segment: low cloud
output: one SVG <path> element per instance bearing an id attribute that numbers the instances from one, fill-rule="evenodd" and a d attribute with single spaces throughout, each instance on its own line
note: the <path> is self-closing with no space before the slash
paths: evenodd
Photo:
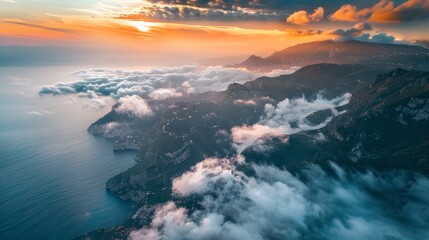
<path id="1" fill-rule="evenodd" d="M 126 136 L 132 134 L 132 130 L 131 129 L 127 123 L 122 123 L 113 121 L 105 124 L 94 126 L 90 129 L 93 134 L 100 134 L 104 136 L 106 138 L 110 139 L 121 136 Z"/>
<path id="2" fill-rule="evenodd" d="M 254 144 L 259 139 L 269 137 L 278 137 L 287 134 L 291 134 L 299 132 L 321 128 L 328 123 L 324 122 L 318 125 L 312 125 L 304 119 L 311 114 L 321 110 L 330 109 L 333 113 L 335 115 L 339 114 L 335 108 L 346 104 L 350 101 L 351 94 L 347 93 L 340 97 L 331 100 L 325 99 L 320 95 L 313 101 L 309 101 L 303 97 L 291 100 L 287 98 L 279 103 L 275 106 L 271 104 L 266 104 L 265 109 L 265 114 L 258 123 L 251 126 L 237 126 L 232 129 L 232 137 L 236 150 L 240 153 L 246 148 Z"/>
<path id="3" fill-rule="evenodd" d="M 255 100 L 249 99 L 251 100 L 249 100 L 238 99 L 234 101 L 234 104 L 241 105 L 251 105 L 249 106 L 255 105 L 257 104 Z"/>
<path id="4" fill-rule="evenodd" d="M 46 110 L 34 110 L 36 111 L 31 111 L 27 112 L 28 115 L 37 116 L 41 116 L 51 114 L 53 114 L 53 112 Z"/>
<path id="5" fill-rule="evenodd" d="M 102 109 L 107 106 L 107 104 L 105 100 L 100 98 L 95 98 L 97 99 L 91 99 L 82 105 L 82 108 L 85 110 L 89 108 L 90 108 L 97 111 Z"/>
<path id="6" fill-rule="evenodd" d="M 335 12 L 329 18 L 334 21 L 343 21 L 356 22 L 360 21 L 381 22 L 406 22 L 420 20 L 424 20 L 429 19 L 429 0 L 408 0 L 396 6 L 393 0 L 381 0 L 373 6 L 369 8 L 359 9 L 355 6 L 350 4 L 343 5 Z"/>
<path id="7" fill-rule="evenodd" d="M 177 194 L 182 196 L 186 196 L 192 194 L 201 194 L 207 191 L 208 187 L 212 182 L 213 178 L 221 179 L 222 178 L 230 178 L 235 168 L 231 163 L 232 160 L 228 159 L 209 158 L 195 165 L 192 170 L 173 180 L 173 191 Z"/>
<path id="8" fill-rule="evenodd" d="M 396 42 L 400 43 L 404 41 L 397 41 L 396 37 L 392 35 L 389 35 L 385 33 L 378 33 L 372 34 L 369 32 L 373 29 L 372 27 L 369 23 L 363 22 L 365 23 L 359 23 L 355 24 L 352 28 L 346 29 L 338 29 L 330 33 L 330 35 L 336 36 L 336 40 L 355 40 L 371 42 L 382 43 L 392 43 Z"/>
<path id="9" fill-rule="evenodd" d="M 63 102 L 66 104 L 70 104 L 70 105 L 78 103 L 78 101 L 75 97 L 71 96 L 70 96 L 67 98 L 68 99 Z"/>
<path id="10" fill-rule="evenodd" d="M 180 67 L 171 67 L 139 71 L 130 71 L 99 69 L 85 70 L 74 73 L 73 76 L 80 78 L 80 80 L 73 82 L 60 82 L 53 85 L 43 87 L 39 92 L 41 95 L 46 94 L 58 95 L 65 94 L 73 94 L 77 93 L 83 96 L 92 92 L 98 95 L 111 97 L 117 99 L 124 96 L 136 94 L 144 98 L 162 99 L 210 91 L 219 91 L 224 90 L 232 83 L 242 83 L 256 78 L 265 74 L 262 73 L 255 73 L 245 69 L 240 69 L 224 68 L 219 66 L 203 68 L 201 69 L 196 66 L 184 66 Z M 267 73 L 267 75 L 287 73 L 293 72 L 292 69 L 287 71 L 279 71 L 271 73 Z"/>
<path id="11" fill-rule="evenodd" d="M 184 95 L 180 92 L 177 92 L 177 90 L 173 88 L 163 88 L 155 90 L 149 94 L 150 98 L 154 99 L 155 100 L 164 100 L 170 98 L 178 98 L 183 96 Z"/>
<path id="12" fill-rule="evenodd" d="M 429 179 L 404 172 L 391 172 L 380 174 L 375 172 L 349 173 L 331 163 L 331 175 L 317 166 L 310 166 L 296 176 L 286 170 L 282 170 L 272 166 L 251 164 L 233 159 L 222 159 L 210 158 L 198 164 L 188 172 L 173 180 L 173 190 L 175 195 L 181 198 L 197 196 L 201 197 L 200 208 L 193 211 L 174 202 L 170 202 L 158 208 L 150 225 L 145 228 L 131 232 L 130 238 L 134 240 L 145 239 L 276 239 L 425 239 L 429 236 L 429 224 L 427 204 L 429 198 L 426 193 L 429 189 Z M 252 168 L 251 175 L 237 169 L 237 166 Z"/>
<path id="13" fill-rule="evenodd" d="M 361 36 L 364 32 L 372 30 L 372 26 L 368 23 L 359 23 L 348 29 L 340 29 L 336 30 L 330 34 L 340 36 L 346 38 L 353 38 Z"/>
<path id="14" fill-rule="evenodd" d="M 91 91 L 88 91 L 83 93 L 79 93 L 78 96 L 81 98 L 89 98 L 89 101 L 85 102 L 82 107 L 85 110 L 89 108 L 90 108 L 97 111 L 102 109 L 107 106 L 107 103 L 105 97 L 99 97 L 95 91 L 89 90 Z"/>
<path id="15" fill-rule="evenodd" d="M 267 138 L 278 137 L 286 134 L 286 130 L 281 127 L 277 127 L 277 128 L 264 125 L 260 124 L 255 124 L 251 126 L 246 125 L 237 127 L 235 127 L 231 130 L 232 132 L 232 138 L 234 145 L 238 152 L 242 152 L 246 148 L 250 146 L 255 144 L 258 139 Z"/>
<path id="16" fill-rule="evenodd" d="M 119 104 L 114 110 L 118 113 L 132 114 L 133 115 L 140 118 L 148 116 L 152 116 L 154 114 L 151 108 L 144 99 L 137 95 L 133 95 L 131 96 L 127 96 L 123 97 L 118 100 Z"/>
<path id="17" fill-rule="evenodd" d="M 383 43 L 392 43 L 396 41 L 396 39 L 393 35 L 389 35 L 385 33 L 380 33 L 372 35 L 371 40 L 372 42 Z"/>
<path id="18" fill-rule="evenodd" d="M 313 13 L 308 13 L 307 11 L 303 10 L 295 12 L 285 20 L 289 23 L 300 25 L 304 25 L 313 22 L 318 22 L 322 20 L 324 16 L 324 9 L 321 7 L 317 7 L 319 8 L 314 9 Z"/>
<path id="19" fill-rule="evenodd" d="M 318 35 L 322 34 L 324 32 L 321 30 L 316 29 L 300 30 L 296 30 L 288 29 L 284 31 L 291 36 L 298 36 L 302 37 Z"/>
<path id="20" fill-rule="evenodd" d="M 270 72 L 262 73 L 258 73 L 258 77 L 261 76 L 275 77 L 278 76 L 287 74 L 291 74 L 295 72 L 297 70 L 301 68 L 296 66 L 288 69 L 275 69 Z"/>

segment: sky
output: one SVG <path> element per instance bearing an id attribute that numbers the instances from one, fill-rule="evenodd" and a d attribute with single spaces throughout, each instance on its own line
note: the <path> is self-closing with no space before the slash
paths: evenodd
<path id="1" fill-rule="evenodd" d="M 270 0 L 161 0 L 82 0 L 70 1 L 48 0 L 0 0 L 0 66 L 95 63 L 131 65 L 174 65 L 186 63 L 201 63 L 214 64 L 234 62 L 251 54 L 266 56 L 275 51 L 300 43 L 325 40 L 348 40 L 353 39 L 378 42 L 415 44 L 428 44 L 429 32 L 426 27 L 429 22 L 429 0 L 365 0 L 361 1 L 317 0 Z"/>

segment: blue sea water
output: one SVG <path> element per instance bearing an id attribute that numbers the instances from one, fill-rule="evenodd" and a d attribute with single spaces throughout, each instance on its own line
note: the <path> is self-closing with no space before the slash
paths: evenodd
<path id="1" fill-rule="evenodd" d="M 86 131 L 87 127 L 110 110 L 109 106 L 97 111 L 85 106 L 88 100 L 74 96 L 37 96 L 40 86 L 60 81 L 70 81 L 70 73 L 80 69 L 55 67 L 51 68 L 24 68 L 0 68 L 0 239 L 69 239 L 102 227 L 113 226 L 119 223 L 132 213 L 132 206 L 117 199 L 105 191 L 105 184 L 108 179 L 132 166 L 134 162 L 135 153 L 113 153 L 111 142 L 100 137 L 93 136 Z"/>

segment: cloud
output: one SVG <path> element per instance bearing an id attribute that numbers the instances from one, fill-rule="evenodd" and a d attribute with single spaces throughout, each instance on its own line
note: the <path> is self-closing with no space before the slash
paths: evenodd
<path id="1" fill-rule="evenodd" d="M 243 105 L 248 105 L 252 106 L 253 104 L 253 106 L 257 104 L 255 100 L 249 99 L 251 100 L 248 100 L 238 99 L 234 101 L 234 104 Z"/>
<path id="2" fill-rule="evenodd" d="M 144 99 L 137 95 L 133 95 L 131 96 L 127 96 L 123 97 L 118 100 L 119 104 L 114 110 L 118 113 L 122 113 L 131 114 L 135 116 L 140 118 L 148 116 L 152 116 L 154 114 L 151 108 Z"/>
<path id="3" fill-rule="evenodd" d="M 371 42 L 384 43 L 409 43 L 404 41 L 400 41 L 396 39 L 396 37 L 392 35 L 388 35 L 387 33 L 378 33 L 372 34 L 367 31 L 372 31 L 372 26 L 368 23 L 359 23 L 355 24 L 352 28 L 346 29 L 337 29 L 329 34 L 336 36 L 336 40 L 355 40 Z"/>
<path id="4" fill-rule="evenodd" d="M 103 135 L 103 137 L 110 139 L 122 136 L 127 136 L 133 133 L 133 131 L 127 123 L 112 121 L 114 122 L 109 122 L 104 124 L 93 126 L 92 125 L 90 129 L 91 133 L 98 135 Z"/>
<path id="5" fill-rule="evenodd" d="M 265 74 L 262 73 L 255 73 L 245 69 L 235 69 L 216 66 L 204 68 L 199 68 L 196 66 L 184 66 L 180 67 L 170 67 L 139 71 L 125 71 L 119 70 L 97 69 L 78 71 L 72 75 L 81 79 L 74 82 L 60 82 L 50 86 L 43 87 L 38 94 L 51 94 L 55 95 L 80 93 L 82 96 L 91 91 L 99 95 L 108 96 L 117 99 L 124 96 L 136 94 L 144 98 L 164 99 L 167 97 L 176 97 L 209 91 L 219 91 L 224 90 L 232 83 L 242 83 L 256 78 Z M 287 71 L 279 71 L 267 74 L 269 75 L 290 72 L 294 70 Z"/>
<path id="6" fill-rule="evenodd" d="M 183 96 L 183 94 L 179 92 L 177 92 L 177 90 L 173 88 L 161 88 L 156 90 L 155 90 L 149 94 L 150 98 L 154 99 L 155 100 L 164 100 L 170 98 L 178 98 Z"/>
<path id="7" fill-rule="evenodd" d="M 214 20 L 218 21 L 235 20 L 246 20 L 250 19 L 267 20 L 272 20 L 280 18 L 281 14 L 276 11 L 271 10 L 271 11 L 262 9 L 256 10 L 249 8 L 238 7 L 227 9 L 215 8 L 211 6 L 195 6 L 183 4 L 182 5 L 172 4 L 155 4 L 142 6 L 140 12 L 132 14 L 123 14 L 119 16 L 119 18 L 130 19 L 155 20 L 153 19 L 162 20 Z"/>
<path id="8" fill-rule="evenodd" d="M 93 98 L 95 99 L 91 99 L 82 105 L 82 108 L 85 110 L 89 108 L 90 108 L 97 111 L 102 109 L 107 106 L 107 104 L 105 100 L 100 98 Z"/>
<path id="9" fill-rule="evenodd" d="M 299 25 L 303 25 L 307 24 L 311 22 L 318 22 L 323 19 L 324 15 L 324 9 L 321 7 L 317 7 L 311 14 L 304 10 L 299 11 L 295 12 L 286 19 L 287 22 L 290 23 Z"/>
<path id="10" fill-rule="evenodd" d="M 280 19 L 290 13 L 290 9 L 298 9 L 304 7 L 317 8 L 313 14 L 306 14 L 308 19 L 315 21 L 319 21 L 323 16 L 323 8 L 317 6 L 316 2 L 308 0 L 301 1 L 269 0 L 271 1 L 261 0 L 244 1 L 216 0 L 193 1 L 183 0 L 149 0 L 140 5 L 138 13 L 128 14 L 121 14 L 119 18 L 149 20 L 155 19 L 170 20 L 207 20 L 220 21 L 243 20 L 275 20 Z"/>
<path id="11" fill-rule="evenodd" d="M 270 72 L 263 73 L 259 73 L 259 76 L 263 76 L 274 77 L 287 74 L 291 74 L 295 72 L 297 70 L 301 68 L 299 67 L 292 67 L 288 69 L 275 69 Z"/>
<path id="12" fill-rule="evenodd" d="M 78 103 L 78 101 L 75 97 L 71 96 L 69 97 L 68 98 L 68 99 L 63 102 L 66 104 L 71 104 L 69 105 L 74 104 Z"/>
<path id="13" fill-rule="evenodd" d="M 356 6 L 349 4 L 347 4 L 342 6 L 335 12 L 330 16 L 330 20 L 335 21 L 345 21 L 352 22 L 365 21 L 368 17 L 370 13 L 370 9 L 358 10 Z"/>
<path id="14" fill-rule="evenodd" d="M 53 112 L 46 110 L 37 110 L 33 111 L 27 112 L 28 115 L 37 116 L 41 116 L 51 114 L 53 114 Z"/>
<path id="15" fill-rule="evenodd" d="M 284 135 L 286 131 L 282 128 L 276 128 L 260 124 L 255 124 L 251 126 L 246 125 L 238 127 L 234 127 L 232 130 L 232 139 L 236 148 L 238 152 L 242 152 L 246 148 L 254 144 L 258 139 L 276 137 Z"/>
<path id="16" fill-rule="evenodd" d="M 134 240 L 145 239 L 250 239 L 422 239 L 429 237 L 429 228 L 427 203 L 429 198 L 426 193 L 429 189 L 429 178 L 402 172 L 389 172 L 380 174 L 375 172 L 362 172 L 350 173 L 331 163 L 329 174 L 316 165 L 311 166 L 295 176 L 285 169 L 282 170 L 272 166 L 251 164 L 231 159 L 222 159 L 210 158 L 198 164 L 188 172 L 173 180 L 173 190 L 179 202 L 168 202 L 157 209 L 150 225 L 142 229 L 131 232 L 130 238 Z M 199 196 L 201 207 L 192 210 L 180 205 L 180 200 Z M 237 166 L 248 168 L 252 171 L 239 171 Z"/>
<path id="17" fill-rule="evenodd" d="M 296 30 L 288 29 L 284 31 L 291 36 L 302 36 L 300 37 L 310 36 L 319 35 L 323 33 L 323 31 L 321 30 L 312 29 L 304 30 Z"/>
<path id="18" fill-rule="evenodd" d="M 429 0 L 408 0 L 396 6 L 393 0 L 381 0 L 373 6 L 369 8 L 365 8 L 360 10 L 355 6 L 350 4 L 343 5 L 335 12 L 329 18 L 334 21 L 346 21 L 355 22 L 359 21 L 382 22 L 406 22 L 420 20 L 424 20 L 429 19 Z"/>
<path id="19" fill-rule="evenodd" d="M 56 32 L 67 33 L 73 33 L 76 32 L 68 29 L 58 28 L 48 27 L 41 25 L 34 24 L 25 22 L 15 21 L 2 21 L 5 23 L 16 25 L 26 26 L 28 27 L 37 28 L 43 30 L 47 30 Z M 17 2 L 12 2 L 15 3 Z M 10 0 L 9 2 L 11 2 Z"/>
<path id="20" fill-rule="evenodd" d="M 372 30 L 372 26 L 368 23 L 359 23 L 348 29 L 337 29 L 330 34 L 340 36 L 343 38 L 355 38 L 360 36 L 365 32 L 371 30 Z"/>
<path id="21" fill-rule="evenodd" d="M 384 43 L 391 43 L 395 42 L 396 38 L 392 35 L 388 35 L 385 33 L 379 33 L 374 35 L 373 35 L 371 39 L 373 42 Z"/>
<path id="22" fill-rule="evenodd" d="M 185 196 L 196 193 L 200 194 L 207 191 L 208 185 L 212 183 L 213 178 L 221 179 L 222 178 L 228 178 L 232 177 L 232 172 L 235 168 L 233 166 L 230 162 L 230 159 L 225 159 L 209 158 L 197 164 L 193 167 L 193 171 L 190 171 L 173 180 L 173 190 L 177 195 Z"/>
<path id="23" fill-rule="evenodd" d="M 183 91 L 185 95 L 190 95 L 195 94 L 195 88 L 187 81 L 186 81 L 181 84 L 181 86 Z"/>
<path id="24" fill-rule="evenodd" d="M 330 109 L 334 115 L 340 114 L 334 108 L 347 104 L 350 100 L 352 94 L 346 93 L 343 96 L 329 100 L 325 99 L 320 95 L 313 101 L 309 101 L 303 97 L 291 100 L 287 98 L 279 103 L 275 106 L 271 104 L 266 104 L 265 109 L 265 114 L 258 123 L 251 126 L 237 126 L 232 129 L 232 139 L 237 152 L 240 153 L 246 148 L 254 144 L 258 139 L 270 137 L 280 137 L 287 134 L 293 134 L 302 131 L 317 129 L 326 125 L 330 119 L 318 125 L 312 125 L 304 119 L 311 114 L 321 110 Z"/>
<path id="25" fill-rule="evenodd" d="M 148 2 L 157 3 L 175 4 L 182 5 L 200 7 L 218 9 L 226 10 L 230 10 L 238 8 L 245 8 L 266 9 L 270 9 L 276 6 L 281 6 L 281 0 L 277 0 L 267 1 L 264 0 L 260 1 L 240 1 L 218 0 L 197 0 L 193 1 L 185 0 L 148 0 Z"/>
<path id="26" fill-rule="evenodd" d="M 100 97 L 99 97 L 95 91 L 89 90 L 90 91 L 80 93 L 77 95 L 81 98 L 89 98 L 90 100 L 84 103 L 82 107 L 85 110 L 89 108 L 90 108 L 97 111 L 102 109 L 107 106 L 106 98 Z"/>
<path id="27" fill-rule="evenodd" d="M 429 19 L 429 0 L 408 0 L 399 5 L 395 7 L 394 2 L 386 0 L 382 0 L 372 8 L 372 13 L 369 21 L 380 22 L 395 22 L 420 20 L 425 19 Z"/>
<path id="28" fill-rule="evenodd" d="M 39 92 L 40 95 L 47 94 L 58 95 L 63 94 L 67 94 L 76 93 L 76 90 L 71 86 L 67 83 L 58 83 L 54 85 L 56 86 L 46 86 L 42 88 Z"/>

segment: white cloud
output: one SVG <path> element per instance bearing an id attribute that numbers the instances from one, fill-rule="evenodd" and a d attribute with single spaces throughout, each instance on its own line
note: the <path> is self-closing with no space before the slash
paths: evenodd
<path id="1" fill-rule="evenodd" d="M 255 124 L 251 126 L 244 125 L 246 126 L 235 127 L 231 130 L 232 132 L 232 139 L 237 150 L 240 153 L 247 147 L 252 145 L 259 139 L 266 137 L 277 137 L 285 134 L 285 130 L 282 128 L 275 128 L 268 126 L 260 124 Z"/>
<path id="2" fill-rule="evenodd" d="M 119 113 L 126 113 L 134 115 L 134 116 L 142 118 L 142 117 L 151 116 L 154 114 L 151 108 L 144 99 L 136 95 L 131 95 L 133 96 L 127 96 L 123 97 L 118 100 L 119 104 L 119 106 L 115 108 L 115 111 Z"/>
<path id="3" fill-rule="evenodd" d="M 372 172 L 358 173 L 348 173 L 336 165 L 331 164 L 333 175 L 326 172 L 317 166 L 312 166 L 295 176 L 286 170 L 282 170 L 272 166 L 245 165 L 253 169 L 253 175 L 249 175 L 237 169 L 234 159 L 220 159 L 210 158 L 198 164 L 188 172 L 173 180 L 173 191 L 180 198 L 201 196 L 201 208 L 190 213 L 186 207 L 179 206 L 174 202 L 170 202 L 158 208 L 149 227 L 131 232 L 130 238 L 135 240 L 142 239 L 274 239 L 369 239 L 427 239 L 429 232 L 427 201 L 429 197 L 425 194 L 429 189 L 429 179 L 421 176 L 412 176 L 403 172 L 387 172 L 380 176 Z"/>
<path id="4" fill-rule="evenodd" d="M 149 97 L 155 100 L 164 100 L 170 98 L 178 98 L 183 96 L 184 95 L 180 92 L 177 92 L 177 90 L 173 88 L 162 88 L 155 90 L 149 94 Z"/>
<path id="5" fill-rule="evenodd" d="M 101 98 L 93 98 L 83 104 L 82 107 L 85 110 L 89 108 L 93 109 L 94 110 L 98 111 L 102 109 L 107 106 L 106 100 L 105 100 Z"/>
<path id="6" fill-rule="evenodd" d="M 106 97 L 99 97 L 95 91 L 91 91 L 91 90 L 84 93 L 80 93 L 77 95 L 81 98 L 89 98 L 90 100 L 86 102 L 82 105 L 82 108 L 85 110 L 89 108 L 90 108 L 97 111 L 102 109 L 107 106 L 107 101 Z"/>
<path id="7" fill-rule="evenodd" d="M 221 178 L 228 178 L 233 177 L 232 174 L 235 168 L 232 162 L 235 160 L 227 159 L 209 158 L 195 165 L 192 170 L 173 180 L 173 191 L 177 194 L 182 196 L 186 196 L 192 194 L 199 193 L 199 194 L 203 193 L 208 189 L 208 185 L 210 184 L 209 180 L 213 180 Z"/>
<path id="8" fill-rule="evenodd" d="M 319 8 L 314 9 L 313 13 L 308 13 L 307 11 L 303 10 L 295 12 L 289 16 L 286 20 L 289 23 L 300 25 L 304 25 L 313 22 L 318 22 L 322 20 L 324 16 L 324 9 L 321 7 L 317 7 Z"/>
<path id="9" fill-rule="evenodd" d="M 270 77 L 274 77 L 287 74 L 291 74 L 295 72 L 295 71 L 300 69 L 300 67 L 296 66 L 297 67 L 292 67 L 289 69 L 275 69 L 270 72 L 265 73 L 262 75 Z"/>
<path id="10" fill-rule="evenodd" d="M 187 95 L 209 91 L 219 91 L 224 90 L 232 83 L 243 83 L 264 75 L 271 76 L 276 76 L 282 74 L 291 73 L 297 69 L 285 70 L 277 70 L 267 73 L 257 73 L 244 69 L 235 69 L 216 66 L 202 68 L 195 66 L 182 66 L 180 67 L 170 67 L 138 71 L 130 71 L 99 69 L 85 70 L 74 73 L 74 76 L 80 78 L 79 81 L 63 83 L 65 82 L 60 82 L 50 86 L 45 86 L 40 90 L 40 94 L 53 94 L 53 95 L 78 93 L 85 94 L 92 91 L 99 95 L 110 96 L 117 99 L 124 96 L 131 95 L 138 95 L 144 98 L 152 96 L 160 96 L 160 92 L 166 94 L 165 96 L 171 96 Z"/>
<path id="11" fill-rule="evenodd" d="M 55 95 L 61 95 L 76 94 L 82 98 L 89 98 L 90 100 L 86 102 L 82 106 L 85 110 L 89 108 L 96 110 L 102 109 L 108 105 L 108 98 L 112 98 L 116 100 L 124 97 L 136 95 L 143 99 L 149 99 L 155 101 L 181 97 L 209 91 L 219 91 L 224 90 L 232 83 L 243 83 L 264 75 L 271 76 L 275 76 L 294 72 L 296 68 L 285 70 L 276 70 L 266 73 L 258 73 L 252 72 L 246 69 L 235 69 L 216 66 L 202 68 L 195 66 L 183 66 L 179 67 L 168 67 L 148 70 L 136 71 L 131 71 L 100 69 L 83 70 L 74 73 L 73 76 L 81 79 L 74 82 L 60 82 L 53 85 L 43 87 L 39 92 L 40 95 L 50 94 Z M 153 114 L 152 110 L 146 102 L 136 115 L 140 117 Z M 253 105 L 257 102 L 251 101 L 242 101 L 238 100 L 235 104 L 242 104 Z M 125 107 L 131 109 L 128 103 L 116 111 L 125 112 Z M 119 101 L 129 100 L 132 98 L 125 98 Z M 73 101 L 67 101 L 67 103 L 73 103 Z"/>
<path id="12" fill-rule="evenodd" d="M 187 81 L 183 82 L 181 85 L 182 89 L 185 94 L 186 95 L 190 95 L 195 94 L 195 89 L 196 88 L 192 87 L 192 85 Z"/>
<path id="13" fill-rule="evenodd" d="M 320 95 L 313 101 L 309 101 L 303 97 L 290 100 L 287 98 L 279 103 L 275 106 L 271 104 L 266 104 L 265 109 L 265 114 L 258 123 L 252 126 L 237 126 L 232 129 L 232 139 L 239 154 L 246 148 L 253 144 L 257 140 L 264 137 L 277 137 L 287 134 L 291 134 L 303 131 L 318 129 L 326 125 L 330 119 L 318 125 L 312 125 L 304 119 L 311 114 L 321 110 L 330 109 L 334 115 L 340 114 L 334 108 L 347 104 L 351 98 L 351 94 L 347 93 L 342 96 L 331 100 L 325 99 Z"/>
<path id="14" fill-rule="evenodd" d="M 31 111 L 27 112 L 28 115 L 39 116 L 41 116 L 49 114 L 53 114 L 53 112 L 46 110 L 34 110 L 36 111 Z"/>
<path id="15" fill-rule="evenodd" d="M 251 99 L 248 100 L 238 99 L 234 101 L 234 104 L 243 105 L 255 105 L 257 104 L 255 100 Z"/>
<path id="16" fill-rule="evenodd" d="M 78 94 L 79 97 L 84 98 L 94 99 L 98 98 L 98 96 L 96 92 L 91 90 L 90 90 L 86 92 L 82 92 Z"/>
<path id="17" fill-rule="evenodd" d="M 69 105 L 73 104 L 76 104 L 78 101 L 75 97 L 71 96 L 69 96 L 67 100 L 64 101 L 65 104 L 71 104 Z"/>

